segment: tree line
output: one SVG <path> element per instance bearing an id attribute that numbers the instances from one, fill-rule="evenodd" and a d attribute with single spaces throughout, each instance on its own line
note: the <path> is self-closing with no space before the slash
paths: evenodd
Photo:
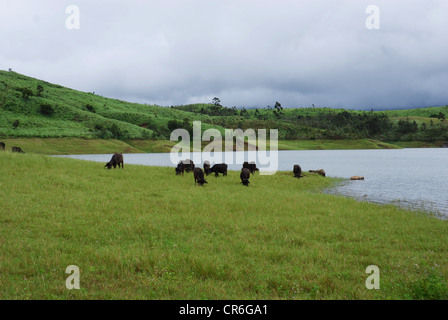
<path id="1" fill-rule="evenodd" d="M 297 109 L 292 112 L 287 112 L 277 100 L 273 107 L 251 109 L 221 106 L 221 100 L 215 97 L 210 105 L 190 106 L 187 110 L 184 106 L 178 109 L 208 115 L 212 117 L 211 123 L 228 128 L 254 128 L 279 129 L 279 139 L 291 140 L 298 139 L 357 139 L 368 138 L 386 141 L 448 141 L 448 125 L 445 112 L 433 114 L 418 122 L 408 117 L 397 118 L 388 116 L 386 113 L 369 111 L 365 112 L 345 110 L 341 112 L 330 109 L 309 108 L 305 109 Z M 185 120 L 181 125 L 189 130 Z"/>

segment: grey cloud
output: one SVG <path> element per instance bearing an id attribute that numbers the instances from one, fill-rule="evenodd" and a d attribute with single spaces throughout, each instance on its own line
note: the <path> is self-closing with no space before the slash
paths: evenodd
<path id="1" fill-rule="evenodd" d="M 161 1 L 43 1 L 38 4 L 30 0 L 6 1 L 6 9 L 0 11 L 0 33 L 1 39 L 0 64 L 4 70 L 11 67 L 18 72 L 84 91 L 94 91 L 106 96 L 126 100 L 164 105 L 175 105 L 198 102 L 209 102 L 217 95 L 226 106 L 264 107 L 279 101 L 286 107 L 311 106 L 343 107 L 362 109 L 443 105 L 448 103 L 448 43 L 446 39 L 448 4 L 445 0 L 367 1 L 363 0 L 321 1 L 187 0 Z M 78 5 L 81 12 L 81 30 L 67 30 L 65 26 L 65 8 L 72 4 Z M 369 30 L 365 29 L 366 6 L 376 4 L 381 10 L 381 30 Z"/>

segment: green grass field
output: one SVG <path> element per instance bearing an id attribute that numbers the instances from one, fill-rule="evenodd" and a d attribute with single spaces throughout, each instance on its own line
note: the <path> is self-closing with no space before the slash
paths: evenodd
<path id="1" fill-rule="evenodd" d="M 125 169 L 105 170 L 102 163 L 48 157 L 41 155 L 0 152 L 0 188 L 2 195 L 0 218 L 0 299 L 448 299 L 447 222 L 426 215 L 397 208 L 391 205 L 377 205 L 322 193 L 323 189 L 331 186 L 336 180 L 310 174 L 295 180 L 288 171 L 271 176 L 252 176 L 250 187 L 242 187 L 237 172 L 229 172 L 228 177 L 207 177 L 208 183 L 203 187 L 195 186 L 192 173 L 177 177 L 172 168 L 125 165 Z M 80 290 L 68 290 L 65 285 L 68 275 L 64 272 L 69 264 L 80 267 Z M 365 271 L 370 264 L 380 267 L 380 290 L 367 290 L 365 284 L 368 275 Z"/>

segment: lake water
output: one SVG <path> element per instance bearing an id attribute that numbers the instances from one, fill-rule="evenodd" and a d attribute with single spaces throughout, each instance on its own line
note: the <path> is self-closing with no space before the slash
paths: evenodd
<path id="1" fill-rule="evenodd" d="M 404 149 L 382 150 L 318 150 L 296 151 L 278 151 L 278 171 L 292 171 L 293 164 L 299 164 L 303 171 L 324 169 L 328 177 L 334 177 L 347 178 L 341 184 L 326 192 L 353 197 L 362 201 L 369 201 L 377 203 L 391 203 L 413 209 L 420 209 L 434 213 L 441 219 L 448 219 L 448 149 L 443 148 L 439 149 Z M 131 164 L 176 167 L 171 161 L 169 153 L 148 153 L 146 154 L 124 154 L 125 164 Z M 224 162 L 229 163 L 229 170 L 241 170 L 241 164 L 230 164 L 236 163 L 237 157 L 244 156 L 246 160 L 257 160 L 255 152 L 227 152 L 212 154 L 217 159 L 223 159 L 214 163 Z M 98 155 L 71 155 L 63 157 L 107 163 L 110 159 L 112 154 L 100 154 Z M 211 160 L 213 166 L 213 159 L 208 154 L 192 153 L 189 158 L 194 159 L 203 156 L 203 160 Z M 365 181 L 352 181 L 348 179 L 352 176 L 365 176 Z M 196 166 L 202 166 L 202 161 L 195 161 Z M 233 157 L 233 161 L 226 161 L 226 156 Z"/>

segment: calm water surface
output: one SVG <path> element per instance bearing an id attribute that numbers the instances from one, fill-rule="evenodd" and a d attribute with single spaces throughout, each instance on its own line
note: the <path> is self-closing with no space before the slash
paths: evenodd
<path id="1" fill-rule="evenodd" d="M 339 185 L 326 192 L 353 197 L 359 200 L 380 203 L 391 203 L 408 208 L 419 209 L 434 213 L 441 219 L 448 219 L 448 149 L 443 148 L 439 149 L 404 149 L 382 150 L 328 150 L 278 151 L 278 171 L 292 171 L 293 164 L 299 164 L 303 171 L 324 169 L 328 177 L 339 177 L 347 179 Z M 148 153 L 146 154 L 124 154 L 125 164 L 132 164 L 175 167 L 171 162 L 169 153 Z M 101 154 L 99 155 L 77 155 L 61 156 L 77 159 L 107 163 L 110 159 L 112 154 Z M 351 181 L 347 178 L 356 175 L 365 177 L 364 181 Z M 229 170 L 240 170 L 241 164 L 229 164 Z M 214 156 L 225 160 L 225 153 L 215 153 Z M 243 152 L 245 157 L 251 156 L 256 157 L 255 153 Z M 238 152 L 231 153 L 235 163 Z M 211 160 L 204 153 L 203 160 Z M 202 167 L 202 163 L 195 161 L 196 165 Z M 226 161 L 217 161 L 214 163 L 220 163 Z M 190 158 L 194 160 L 194 153 Z"/>

